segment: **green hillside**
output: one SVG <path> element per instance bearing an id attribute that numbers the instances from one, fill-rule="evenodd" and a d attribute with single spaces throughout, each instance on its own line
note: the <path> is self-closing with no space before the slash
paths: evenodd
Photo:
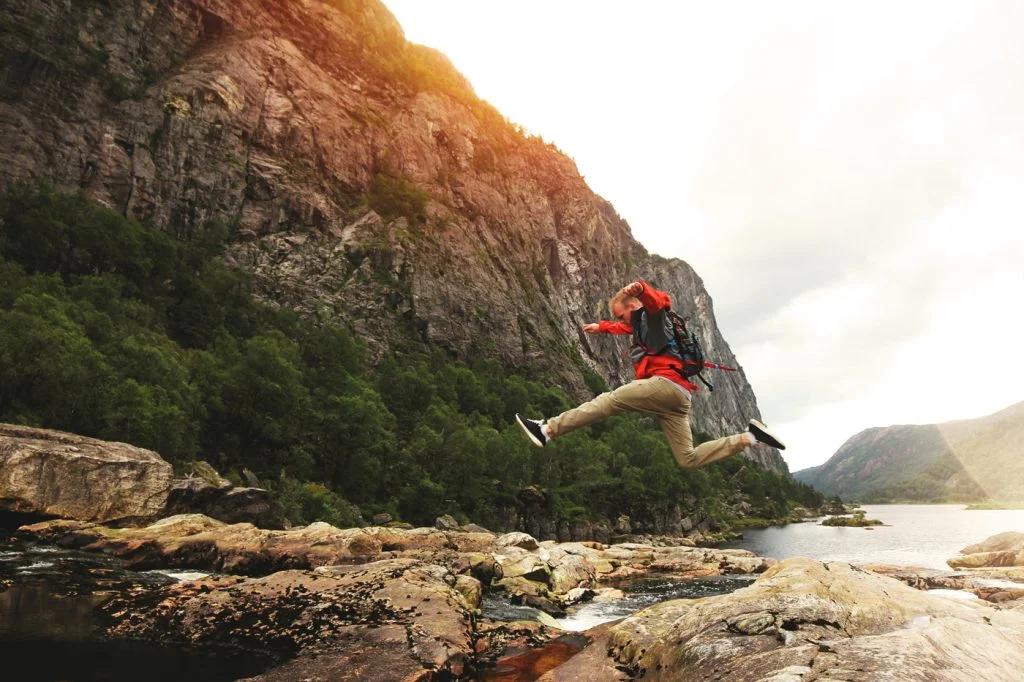
<path id="1" fill-rule="evenodd" d="M 1024 497 L 1024 403 L 1019 403 L 997 413 L 978 419 L 930 425 L 889 427 L 868 429 L 852 437 L 823 465 L 795 472 L 794 477 L 829 495 L 865 502 L 932 502 L 1016 501 Z"/>
<path id="2" fill-rule="evenodd" d="M 81 194 L 64 195 L 45 187 L 16 185 L 0 198 L 0 421 L 60 429 L 154 449 L 178 467 L 201 458 L 238 480 L 243 467 L 254 471 L 285 505 L 293 523 L 323 519 L 338 524 L 355 523 L 353 503 L 367 516 L 383 511 L 421 525 L 445 513 L 501 529 L 514 523 L 516 493 L 530 485 L 553 492 L 553 515 L 563 519 L 651 519 L 691 497 L 698 508 L 725 522 L 731 515 L 723 500 L 742 494 L 760 517 L 782 517 L 792 505 L 817 506 L 822 496 L 787 477 L 759 469 L 739 457 L 696 472 L 677 468 L 661 433 L 652 420 L 637 416 L 620 417 L 571 435 L 543 451 L 531 447 L 511 420 L 516 412 L 550 416 L 570 405 L 566 395 L 538 378 L 512 372 L 489 358 L 464 363 L 429 345 L 411 330 L 406 346 L 371 366 L 361 338 L 330 320 L 312 320 L 253 299 L 247 274 L 225 267 L 218 256 L 230 230 L 212 224 L 193 241 L 181 241 L 97 205 Z"/>

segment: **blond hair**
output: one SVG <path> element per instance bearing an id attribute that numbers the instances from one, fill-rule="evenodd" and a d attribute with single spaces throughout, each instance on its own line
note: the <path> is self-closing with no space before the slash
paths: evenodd
<path id="1" fill-rule="evenodd" d="M 639 299 L 622 291 L 618 291 L 613 297 L 609 299 L 608 304 L 609 313 L 614 317 L 615 316 L 614 307 L 618 304 L 625 306 L 628 306 L 631 301 L 637 301 L 639 304 Z"/>

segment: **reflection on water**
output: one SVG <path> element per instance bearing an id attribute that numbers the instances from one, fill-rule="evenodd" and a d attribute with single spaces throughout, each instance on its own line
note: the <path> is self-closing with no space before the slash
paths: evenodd
<path id="1" fill-rule="evenodd" d="M 273 663 L 272 657 L 234 650 L 203 650 L 103 639 L 93 616 L 93 609 L 115 592 L 135 586 L 153 587 L 174 582 L 174 578 L 159 572 L 138 573 L 125 570 L 113 558 L 22 542 L 18 537 L 0 537 L 0 680 L 23 682 L 179 682 L 223 682 L 260 674 Z"/>
<path id="2" fill-rule="evenodd" d="M 60 596 L 54 593 L 52 587 L 43 580 L 13 586 L 0 594 L 0 640 L 7 638 L 34 637 L 61 639 L 86 639 L 92 635 L 95 628 L 92 617 L 93 608 L 103 602 L 108 597 L 99 593 Z"/>
<path id="3" fill-rule="evenodd" d="M 499 659 L 493 667 L 483 671 L 479 678 L 484 682 L 532 682 L 550 670 L 560 665 L 583 649 L 590 641 L 586 635 L 568 634 L 553 640 L 541 648 L 523 651 L 513 652 Z"/>
<path id="4" fill-rule="evenodd" d="M 224 682 L 257 675 L 268 668 L 267 658 L 231 651 L 222 652 L 187 650 L 135 642 L 118 642 L 91 640 L 62 640 L 31 638 L 11 638 L 0 636 L 0 679 L 21 682 L 179 682 Z"/>
<path id="5" fill-rule="evenodd" d="M 744 538 L 726 546 L 751 550 L 761 556 L 783 559 L 795 556 L 804 556 L 829 561 L 847 561 L 857 563 L 879 563 L 949 570 L 946 560 L 958 554 L 961 549 L 998 533 L 1008 531 L 1024 532 L 1024 510 L 988 510 L 966 511 L 964 505 L 864 505 L 867 517 L 881 520 L 885 525 L 872 529 L 822 526 L 815 522 L 744 531 Z"/>

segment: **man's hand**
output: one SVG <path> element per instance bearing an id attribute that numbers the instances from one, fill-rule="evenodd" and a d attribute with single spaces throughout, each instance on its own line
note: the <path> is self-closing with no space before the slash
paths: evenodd
<path id="1" fill-rule="evenodd" d="M 637 281 L 629 284 L 625 286 L 621 289 L 621 292 L 628 296 L 637 297 L 641 294 L 643 290 L 643 286 L 641 282 Z"/>
<path id="2" fill-rule="evenodd" d="M 599 333 L 599 323 L 588 323 L 582 325 L 582 330 L 589 334 L 594 334 Z"/>

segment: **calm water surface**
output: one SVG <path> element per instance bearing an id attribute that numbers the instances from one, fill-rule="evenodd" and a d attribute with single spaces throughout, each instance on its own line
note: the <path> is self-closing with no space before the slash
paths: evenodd
<path id="1" fill-rule="evenodd" d="M 1024 532 L 1024 510 L 988 510 L 968 511 L 962 505 L 864 505 L 868 518 L 879 520 L 888 525 L 868 530 L 861 528 L 824 527 L 816 521 L 779 527 L 744 530 L 744 538 L 726 546 L 751 550 L 758 555 L 783 559 L 795 556 L 806 556 L 818 559 L 870 563 L 882 563 L 948 570 L 947 559 L 956 555 L 966 546 L 977 543 L 997 533 L 1008 531 Z"/>
<path id="2" fill-rule="evenodd" d="M 0 528 L 0 682 L 106 682 L 224 682 L 257 675 L 272 665 L 272 657 L 229 649 L 203 649 L 157 645 L 133 641 L 104 639 L 94 609 L 114 593 L 136 586 L 155 587 L 172 583 L 185 574 L 127 571 L 112 557 L 55 548 L 5 535 Z"/>

